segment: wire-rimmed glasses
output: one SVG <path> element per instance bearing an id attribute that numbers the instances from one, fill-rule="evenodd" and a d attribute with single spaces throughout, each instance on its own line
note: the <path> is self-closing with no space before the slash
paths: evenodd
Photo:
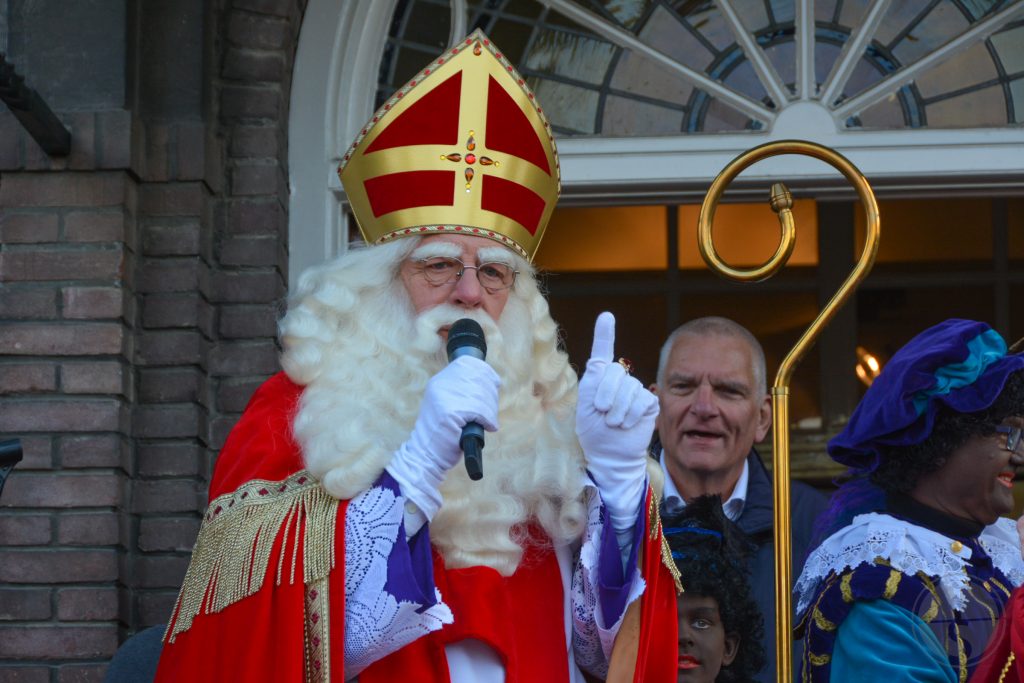
<path id="1" fill-rule="evenodd" d="M 498 262 L 488 262 L 473 266 L 466 265 L 460 259 L 453 257 L 438 256 L 417 260 L 416 262 L 427 281 L 434 286 L 439 286 L 456 282 L 461 278 L 467 269 L 476 270 L 478 279 L 482 287 L 491 292 L 507 289 L 513 286 L 518 272 L 509 264 Z"/>

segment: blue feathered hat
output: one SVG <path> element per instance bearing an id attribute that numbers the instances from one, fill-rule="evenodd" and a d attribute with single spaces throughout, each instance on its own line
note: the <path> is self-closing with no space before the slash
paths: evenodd
<path id="1" fill-rule="evenodd" d="M 885 447 L 910 445 L 922 442 L 931 434 L 935 416 L 942 404 L 959 413 L 975 413 L 989 408 L 1001 393 L 1009 375 L 1024 368 L 1024 353 L 1009 353 L 1002 337 L 985 323 L 960 319 L 950 319 L 926 330 L 912 339 L 895 354 L 869 388 L 852 415 L 844 430 L 829 442 L 828 452 L 834 460 L 862 472 L 874 471 L 879 465 Z"/>

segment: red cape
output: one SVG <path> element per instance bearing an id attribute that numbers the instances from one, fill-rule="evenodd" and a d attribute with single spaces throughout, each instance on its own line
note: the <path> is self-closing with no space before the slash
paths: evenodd
<path id="1" fill-rule="evenodd" d="M 991 637 L 980 662 L 970 680 L 971 683 L 1024 683 L 1024 587 L 1019 587 L 1013 592 Z"/>
<path id="2" fill-rule="evenodd" d="M 307 474 L 291 428 L 302 389 L 280 372 L 259 388 L 219 455 L 210 489 L 210 504 L 191 564 L 168 627 L 156 682 L 246 680 L 344 680 L 344 518 L 347 502 L 329 498 Z M 435 580 L 459 623 L 418 641 L 369 668 L 364 675 L 384 681 L 393 667 L 419 669 L 417 681 L 447 681 L 447 665 L 440 651 L 457 633 L 494 641 L 509 668 L 510 680 L 567 680 L 561 586 L 553 551 L 527 551 L 532 561 L 523 563 L 513 577 L 505 578 L 486 568 L 446 571 L 435 552 Z M 622 651 L 636 658 L 634 681 L 667 681 L 676 678 L 677 649 L 674 580 L 668 569 L 657 509 L 649 493 L 645 536 L 641 550 L 641 565 L 648 588 L 629 617 L 636 628 L 632 638 L 622 638 Z M 318 530 L 333 526 L 331 538 Z M 546 610 L 545 619 L 530 618 Z"/>

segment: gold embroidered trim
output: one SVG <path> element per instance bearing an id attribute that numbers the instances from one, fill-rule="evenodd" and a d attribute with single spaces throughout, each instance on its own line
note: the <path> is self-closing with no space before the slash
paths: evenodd
<path id="1" fill-rule="evenodd" d="M 295 570 L 301 546 L 304 583 L 308 585 L 326 577 L 335 565 L 334 541 L 335 519 L 339 501 L 328 494 L 307 471 L 299 471 L 282 481 L 253 480 L 231 493 L 220 496 L 209 504 L 174 611 L 174 616 L 165 637 L 174 643 L 174 637 L 190 628 L 195 615 L 219 612 L 230 605 L 257 592 L 264 584 L 275 541 L 280 537 L 282 541 L 276 567 L 275 583 L 280 586 L 284 577 L 286 556 L 290 556 L 287 583 L 295 583 Z"/>
<path id="2" fill-rule="evenodd" d="M 954 621 L 953 623 L 955 631 L 958 651 L 959 673 L 959 683 L 966 683 L 967 679 L 967 658 L 962 637 L 961 638 L 959 626 Z"/>
<path id="3" fill-rule="evenodd" d="M 329 579 L 323 578 L 308 586 L 305 593 L 305 626 L 304 635 L 306 660 L 305 671 L 307 683 L 325 683 L 330 681 L 330 641 L 328 624 L 330 623 L 329 602 Z"/>
<path id="4" fill-rule="evenodd" d="M 932 596 L 931 604 L 929 608 L 922 616 L 923 622 L 930 624 L 934 619 L 937 615 L 939 610 L 939 605 L 936 599 Z"/>
<path id="5" fill-rule="evenodd" d="M 989 580 L 994 584 L 1008 597 L 1011 595 L 1011 591 L 1004 585 L 1000 581 L 993 577 Z"/>
<path id="6" fill-rule="evenodd" d="M 1004 683 L 1011 667 L 1015 659 L 1015 653 L 1010 652 L 1009 656 L 1002 669 L 1000 675 L 998 679 L 998 683 Z"/>
<path id="7" fill-rule="evenodd" d="M 852 572 L 843 575 L 840 583 L 840 587 L 842 598 L 845 603 L 853 603 L 853 597 L 851 588 Z"/>
<path id="8" fill-rule="evenodd" d="M 938 614 L 940 607 L 940 599 L 938 595 L 937 589 L 934 583 L 927 575 L 919 571 L 916 575 L 922 582 L 931 595 L 932 603 L 928 610 L 922 615 L 922 619 L 927 623 L 931 623 Z"/>
<path id="9" fill-rule="evenodd" d="M 816 605 L 813 610 L 813 618 L 817 628 L 823 631 L 831 632 L 836 630 L 836 625 L 824 617 L 824 616 Z"/>
<path id="10" fill-rule="evenodd" d="M 817 666 L 821 666 L 829 664 L 831 660 L 831 656 L 827 654 L 821 655 L 816 655 L 812 653 L 808 653 L 808 659 L 812 665 Z"/>
<path id="11" fill-rule="evenodd" d="M 663 532 L 658 502 L 658 497 L 649 491 L 650 502 L 648 512 L 651 525 L 650 540 L 655 541 L 660 541 L 661 560 L 672 576 L 676 589 L 677 595 L 684 592 L 680 573 L 672 556 L 670 548 Z"/>
<path id="12" fill-rule="evenodd" d="M 884 598 L 887 600 L 891 600 L 897 591 L 899 586 L 902 574 L 895 570 L 891 570 L 885 585 L 884 594 Z"/>

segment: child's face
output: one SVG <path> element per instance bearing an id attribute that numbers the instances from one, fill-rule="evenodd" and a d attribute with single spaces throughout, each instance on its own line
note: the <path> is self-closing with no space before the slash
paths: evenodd
<path id="1" fill-rule="evenodd" d="M 717 601 L 711 597 L 685 592 L 677 598 L 678 609 L 679 651 L 677 683 L 713 683 L 722 667 L 731 664 L 736 655 L 739 643 L 738 636 L 725 633 Z"/>

